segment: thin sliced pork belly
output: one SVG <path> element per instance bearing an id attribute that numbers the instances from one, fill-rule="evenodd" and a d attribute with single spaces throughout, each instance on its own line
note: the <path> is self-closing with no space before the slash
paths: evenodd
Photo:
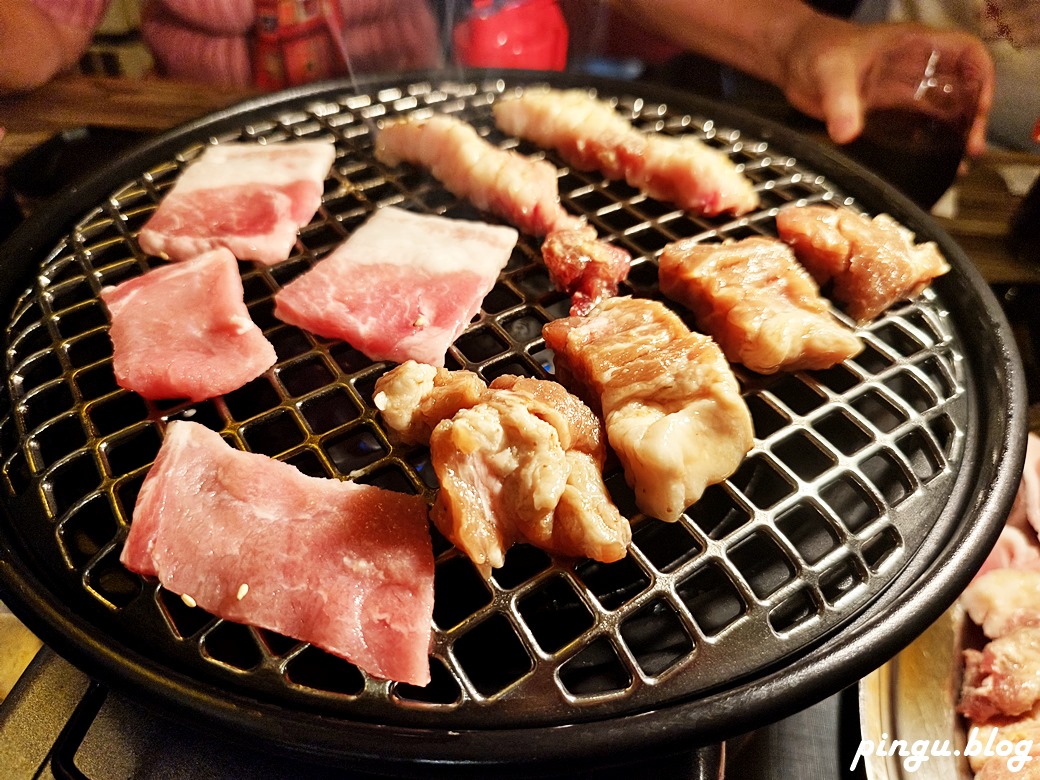
<path id="1" fill-rule="evenodd" d="M 826 369 L 861 352 L 863 344 L 857 336 L 833 317 L 827 301 L 820 296 L 819 289 L 786 244 L 774 239 L 756 237 L 721 244 L 673 243 L 665 248 L 659 260 L 659 280 L 662 293 L 693 310 L 700 328 L 713 337 L 729 360 L 766 375 L 783 370 Z"/>
<path id="2" fill-rule="evenodd" d="M 958 710 L 972 721 L 983 722 L 1002 716 L 1017 716 L 1032 710 L 1040 700 L 1040 627 L 1030 626 L 1016 629 L 986 644 L 982 651 L 971 649 L 964 651 L 965 668 Z"/>
<path id="3" fill-rule="evenodd" d="M 602 411 L 609 443 L 618 455 L 641 511 L 653 517 L 672 522 L 700 497 L 706 487 L 731 476 L 753 444 L 752 420 L 736 379 L 719 347 L 710 337 L 691 332 L 672 311 L 659 302 L 618 296 L 601 302 L 587 317 L 572 317 L 547 323 L 542 329 L 547 345 L 554 351 L 557 376 L 569 388 Z"/>
<path id="4" fill-rule="evenodd" d="M 377 160 L 392 166 L 403 162 L 425 168 L 453 194 L 470 202 L 477 208 L 499 216 L 525 233 L 542 237 L 553 230 L 578 227 L 583 221 L 567 214 L 560 205 L 556 170 L 549 162 L 528 158 L 514 151 L 503 150 L 487 141 L 468 123 L 448 115 L 436 115 L 425 119 L 403 119 L 388 123 L 381 128 L 376 138 L 375 156 Z"/>
<path id="5" fill-rule="evenodd" d="M 630 270 L 631 256 L 627 251 L 608 242 L 598 239 L 595 229 L 587 225 L 577 229 L 552 231 L 545 239 L 542 246 L 542 256 L 551 280 L 557 288 L 572 296 L 571 316 L 586 315 L 600 301 L 617 293 L 620 281 L 626 278 Z"/>
<path id="6" fill-rule="evenodd" d="M 625 557 L 632 530 L 612 502 L 601 475 L 606 453 L 599 421 L 586 405 L 555 382 L 510 376 L 499 377 L 475 399 L 471 392 L 483 382 L 469 371 L 448 372 L 407 361 L 377 380 L 375 397 L 386 424 L 399 435 L 414 441 L 428 430 L 432 464 L 441 486 L 431 516 L 441 533 L 470 558 L 484 576 L 503 564 L 507 550 L 516 542 L 526 542 L 552 553 L 609 562 Z"/>
<path id="7" fill-rule="evenodd" d="M 432 622 L 434 562 L 424 499 L 357 483 L 306 476 L 292 466 L 258 454 L 232 449 L 218 434 L 196 423 L 171 421 L 155 463 L 141 486 L 121 560 L 130 570 L 156 578 L 171 592 L 190 597 L 199 607 L 227 620 L 253 625 L 311 643 L 347 660 L 374 676 L 424 686 L 430 679 L 428 655 Z"/>
<path id="8" fill-rule="evenodd" d="M 569 164 L 581 170 L 598 170 L 611 179 L 621 179 L 653 198 L 674 203 L 691 212 L 712 216 L 726 212 L 739 215 L 756 208 L 760 200 L 751 182 L 726 155 L 691 136 L 675 137 L 638 131 L 609 104 L 582 90 L 526 89 L 523 93 L 498 100 L 493 109 L 497 126 L 503 131 L 542 146 L 556 149 Z"/>
<path id="9" fill-rule="evenodd" d="M 227 247 L 239 260 L 273 264 L 286 260 L 295 244 L 298 229 L 311 220 L 321 203 L 325 178 L 335 158 L 335 146 L 331 141 L 311 140 L 269 144 L 228 142 L 210 146 L 187 167 L 139 233 L 138 242 L 144 252 L 175 261 L 182 261 L 217 247 Z"/>
<path id="10" fill-rule="evenodd" d="M 439 366 L 443 365 L 447 349 L 474 317 L 508 261 L 519 234 L 512 228 L 430 215 L 419 215 L 394 207 L 381 208 L 332 253 L 275 295 L 275 317 L 323 337 L 343 339 L 373 360 L 404 361 L 410 359 Z"/>
<path id="11" fill-rule="evenodd" d="M 196 401 L 232 392 L 263 373 L 276 362 L 276 351 L 252 321 L 243 300 L 243 288 L 237 262 L 227 249 L 217 249 L 185 262 L 163 266 L 113 287 L 104 287 L 100 293 L 112 319 L 109 335 L 113 344 L 113 368 L 118 385 L 150 399 L 185 398 Z"/>
<path id="12" fill-rule="evenodd" d="M 814 205 L 785 207 L 776 216 L 777 231 L 783 240 L 792 245 L 798 258 L 821 286 L 831 284 L 833 298 L 842 304 L 850 316 L 861 322 L 872 319 L 897 302 L 917 296 L 937 277 L 950 269 L 934 242 L 916 244 L 914 234 L 884 213 L 871 219 L 846 207 Z"/>

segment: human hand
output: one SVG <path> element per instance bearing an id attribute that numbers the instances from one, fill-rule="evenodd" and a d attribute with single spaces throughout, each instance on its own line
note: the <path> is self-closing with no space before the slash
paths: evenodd
<path id="1" fill-rule="evenodd" d="M 991 108 L 994 85 L 994 68 L 987 49 L 980 39 L 965 32 L 932 28 L 915 23 L 895 23 L 872 25 L 860 25 L 817 15 L 812 25 L 804 25 L 790 41 L 781 74 L 780 85 L 791 104 L 805 113 L 825 122 L 829 136 L 838 144 L 848 143 L 861 133 L 864 120 L 863 94 L 867 76 L 872 66 L 887 48 L 917 39 L 925 41 L 948 58 L 962 60 L 973 74 L 977 74 L 981 87 L 976 115 L 969 132 L 966 152 L 973 157 L 985 151 L 986 122 Z"/>

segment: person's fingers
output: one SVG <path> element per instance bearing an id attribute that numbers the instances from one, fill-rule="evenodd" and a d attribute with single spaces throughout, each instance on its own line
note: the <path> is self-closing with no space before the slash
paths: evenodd
<path id="1" fill-rule="evenodd" d="M 862 130 L 864 121 L 860 82 L 860 70 L 854 58 L 846 54 L 842 55 L 827 55 L 821 59 L 818 70 L 820 102 L 820 109 L 830 137 L 835 143 L 842 144 L 848 143 L 858 136 Z"/>
<path id="2" fill-rule="evenodd" d="M 973 59 L 980 83 L 978 103 L 975 117 L 970 128 L 966 146 L 967 155 L 975 157 L 982 154 L 986 149 L 986 133 L 989 114 L 992 108 L 995 80 L 994 66 L 988 54 L 979 44 L 980 48 L 975 50 Z"/>

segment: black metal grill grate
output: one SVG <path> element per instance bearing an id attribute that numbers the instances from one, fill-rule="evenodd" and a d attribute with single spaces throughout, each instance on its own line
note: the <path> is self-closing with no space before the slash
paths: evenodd
<path id="1" fill-rule="evenodd" d="M 533 548 L 518 545 L 488 583 L 435 532 L 436 600 L 432 685 L 422 689 L 370 679 L 351 665 L 291 639 L 216 619 L 124 569 L 117 561 L 138 491 L 171 419 L 191 419 L 222 433 L 234 446 L 288 461 L 310 475 L 353 479 L 432 498 L 436 486 L 425 448 L 394 446 L 382 430 L 371 398 L 374 381 L 387 369 L 339 341 L 322 340 L 273 318 L 273 293 L 327 253 L 379 206 L 393 205 L 456 217 L 484 217 L 408 165 L 389 169 L 372 160 L 373 121 L 407 112 L 448 111 L 469 119 L 493 142 L 558 164 L 563 203 L 635 256 L 624 294 L 658 296 L 655 257 L 672 240 L 772 234 L 775 209 L 791 201 L 849 202 L 835 184 L 766 142 L 663 105 L 621 95 L 618 106 L 646 128 L 699 135 L 743 164 L 762 197 L 763 208 L 741 219 L 693 217 L 617 183 L 568 169 L 553 155 L 497 133 L 489 109 L 506 87 L 500 80 L 482 83 L 425 82 L 374 92 L 317 100 L 212 138 L 277 142 L 324 135 L 336 139 L 338 155 L 320 211 L 286 263 L 272 267 L 241 266 L 247 306 L 278 354 L 278 363 L 265 375 L 227 396 L 196 404 L 147 402 L 115 385 L 101 287 L 135 277 L 161 261 L 142 255 L 134 236 L 181 171 L 202 149 L 197 143 L 115 189 L 40 260 L 35 284 L 21 295 L 5 327 L 6 408 L 0 424 L 3 486 L 8 497 L 43 510 L 13 520 L 22 543 L 78 609 L 103 616 L 105 629 L 121 642 L 180 672 L 291 706 L 390 723 L 478 726 L 564 723 L 640 710 L 716 690 L 795 655 L 849 621 L 888 585 L 920 546 L 947 497 L 963 456 L 968 412 L 960 346 L 942 301 L 931 291 L 858 331 L 868 346 L 858 358 L 830 370 L 766 377 L 739 373 L 756 428 L 756 446 L 730 480 L 713 488 L 675 525 L 640 519 L 618 469 L 605 476 L 621 510 L 635 521 L 631 554 L 617 564 L 555 561 Z M 565 315 L 570 302 L 550 284 L 535 242 L 524 236 L 478 316 L 450 350 L 447 367 L 475 370 L 487 381 L 506 372 L 544 377 L 552 362 L 539 333 L 544 322 Z"/>

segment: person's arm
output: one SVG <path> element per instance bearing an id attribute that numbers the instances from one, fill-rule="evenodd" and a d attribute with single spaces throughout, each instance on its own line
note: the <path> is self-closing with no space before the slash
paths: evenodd
<path id="1" fill-rule="evenodd" d="M 968 154 L 976 155 L 985 150 L 985 124 L 991 107 L 994 75 L 992 62 L 983 41 L 965 32 L 937 29 L 914 23 L 865 25 L 853 23 L 817 12 L 800 0 L 614 0 L 613 8 L 689 50 L 707 56 L 779 87 L 793 106 L 808 115 L 826 121 L 828 133 L 836 143 L 845 143 L 856 137 L 863 127 L 862 84 L 877 53 L 903 36 L 925 37 L 944 51 L 952 51 L 974 63 L 983 85 L 978 112 L 968 142 Z"/>
<path id="2" fill-rule="evenodd" d="M 108 0 L 85 0 L 81 2 L 48 0 L 38 5 L 31 0 L 1 0 L 0 5 L 0 93 L 31 90 L 45 83 L 58 73 L 76 63 L 85 50 Z"/>

